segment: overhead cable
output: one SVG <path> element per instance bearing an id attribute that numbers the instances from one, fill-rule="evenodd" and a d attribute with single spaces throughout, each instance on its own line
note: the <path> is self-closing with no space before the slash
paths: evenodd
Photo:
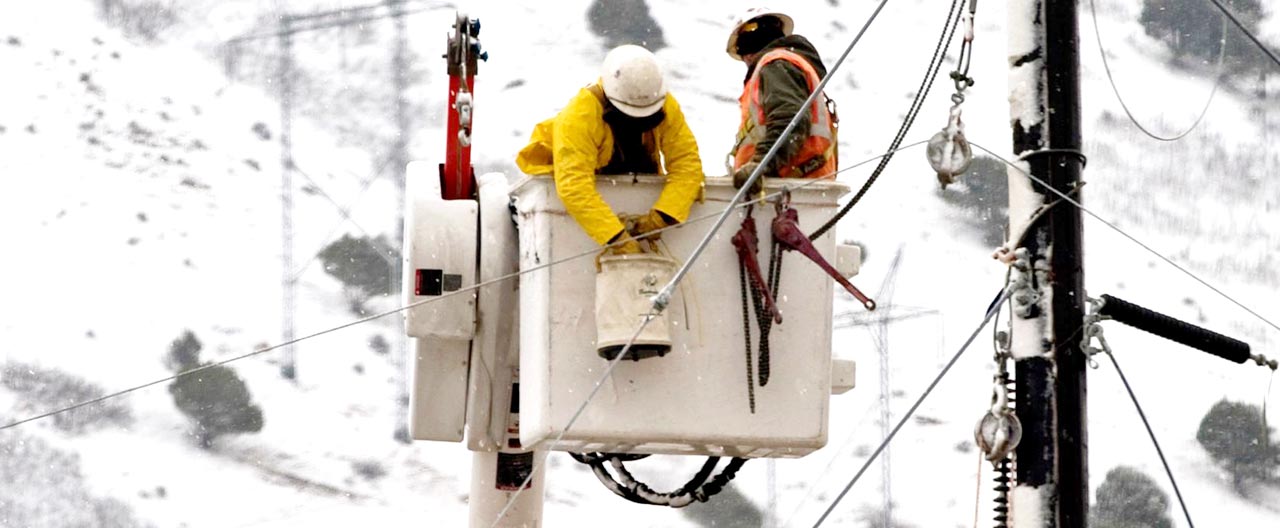
<path id="1" fill-rule="evenodd" d="M 1182 132 L 1171 136 L 1160 136 L 1150 131 L 1137 120 L 1122 97 L 1113 77 L 1107 57 L 1107 51 L 1103 45 L 1096 11 L 1095 0 L 1090 0 L 1090 10 L 1093 21 L 1096 38 L 1105 72 L 1113 92 L 1122 108 L 1133 125 L 1145 134 L 1155 140 L 1169 142 L 1177 141 L 1188 135 L 1197 128 L 1205 116 L 1221 83 L 1226 47 L 1226 18 L 1222 20 L 1222 35 L 1219 41 L 1219 50 L 1213 86 L 1198 116 L 1190 126 Z"/>
<path id="2" fill-rule="evenodd" d="M 1111 361 L 1135 407 L 1159 457 L 1165 471 L 1170 481 L 1182 511 L 1188 523 L 1189 528 L 1195 527 L 1175 477 L 1164 454 L 1142 407 L 1128 381 L 1109 348 L 1105 348 L 1104 352 Z"/>
<path id="3" fill-rule="evenodd" d="M 1243 33 L 1264 53 L 1280 68 L 1280 58 L 1260 41 L 1253 33 L 1249 31 L 1231 11 L 1218 0 L 1210 0 L 1222 13 L 1236 25 L 1239 30 Z"/>
<path id="4" fill-rule="evenodd" d="M 292 27 L 288 29 L 263 33 L 244 35 L 230 39 L 224 43 L 233 45 L 252 40 L 284 37 L 300 33 L 359 24 L 390 18 L 412 15 L 445 7 L 433 5 L 412 9 L 396 9 L 387 14 L 366 16 L 341 20 L 333 22 L 315 23 L 298 27 Z M 284 22 L 291 22 L 295 20 L 304 20 L 306 15 L 301 17 L 289 16 L 282 17 Z M 379 4 L 375 6 L 366 6 L 369 8 L 384 7 L 391 7 L 396 4 Z"/>
<path id="5" fill-rule="evenodd" d="M 903 426 L 907 422 L 973 342 L 986 325 L 994 316 L 1009 297 L 1011 290 L 1002 288 L 987 310 L 983 319 L 959 349 L 946 364 L 902 417 L 889 434 L 872 453 L 824 512 L 812 527 L 817 528 L 821 526 L 840 502 L 875 460 L 888 446 Z"/>
<path id="6" fill-rule="evenodd" d="M 717 233 L 727 219 L 733 208 L 743 201 L 745 197 L 784 144 L 788 143 L 787 139 L 797 126 L 800 120 L 806 116 L 806 112 L 797 112 L 748 178 L 733 197 L 724 211 L 716 220 L 712 227 L 698 244 L 684 264 L 677 270 L 673 277 L 655 297 L 654 306 L 660 311 L 665 308 L 677 286 Z M 800 108 L 808 108 L 813 105 L 818 97 L 870 26 L 878 17 L 888 0 L 881 1 L 833 66 L 812 91 Z"/>
<path id="7" fill-rule="evenodd" d="M 176 373 L 170 376 L 121 390 L 96 398 L 75 403 L 34 416 L 22 419 L 0 426 L 0 431 L 91 405 L 202 371 L 211 367 L 224 365 L 268 352 L 347 328 L 402 312 L 406 310 L 477 290 L 501 282 L 518 278 L 522 275 L 598 254 L 599 248 L 530 267 L 466 287 L 356 320 L 237 356 L 211 364 Z M 718 217 L 722 213 L 718 211 L 690 219 L 685 223 L 654 230 L 644 235 L 658 234 L 687 224 L 695 223 Z M 743 207 L 764 202 L 783 193 L 779 191 L 726 208 Z M 897 151 L 893 151 L 874 156 L 838 171 L 831 176 L 856 168 Z M 794 188 L 799 189 L 820 181 L 826 178 L 807 180 Z M 921 145 L 926 141 L 917 141 L 896 150 L 904 150 Z M 603 247 L 611 247 L 622 243 L 616 242 Z"/>
<path id="8" fill-rule="evenodd" d="M 338 212 L 344 218 L 336 223 L 321 240 L 327 241 L 331 240 L 341 226 L 350 219 L 350 212 L 366 193 L 374 181 L 381 177 L 383 170 L 393 157 L 388 156 L 369 177 L 364 179 L 360 190 L 344 205 L 339 207 Z M 302 265 L 295 270 L 292 275 L 292 280 L 297 280 L 319 256 L 322 250 L 315 253 Z M 295 164 L 294 169 L 300 171 Z"/>
<path id="9" fill-rule="evenodd" d="M 642 320 L 619 353 L 614 358 L 610 360 L 608 366 L 596 381 L 591 389 L 549 446 L 553 447 L 559 443 L 565 435 L 581 416 L 586 407 L 593 399 L 610 376 L 615 368 L 628 354 L 635 341 L 653 319 L 660 315 L 657 309 L 651 309 L 648 313 L 642 316 Z M 535 473 L 533 470 L 527 472 L 525 477 L 492 522 L 489 528 L 494 528 L 498 525 L 526 488 L 531 487 L 530 483 Z M 544 464 L 552 451 L 546 448 L 541 458 L 533 467 Z"/>
<path id="10" fill-rule="evenodd" d="M 889 146 L 889 151 L 894 151 L 913 124 L 941 68 L 942 63 L 961 18 L 958 8 L 963 6 L 959 0 L 953 0 L 933 55 L 920 85 L 903 121 Z M 870 177 L 853 197 L 830 219 L 808 236 L 811 240 L 815 240 L 832 228 L 860 201 L 887 166 L 892 156 L 882 158 Z"/>
<path id="11" fill-rule="evenodd" d="M 1079 201 L 1051 186 L 1043 180 L 1035 176 L 991 150 L 977 143 L 970 141 L 971 145 L 980 149 L 1026 176 L 1082 211 L 1131 241 L 1192 279 L 1216 293 L 1274 329 L 1280 332 L 1280 326 L 1197 275 L 1158 251 L 1082 205 Z"/>

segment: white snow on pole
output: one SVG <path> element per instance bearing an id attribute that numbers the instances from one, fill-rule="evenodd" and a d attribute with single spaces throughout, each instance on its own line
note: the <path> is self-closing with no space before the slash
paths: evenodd
<path id="1" fill-rule="evenodd" d="M 1011 528 L 1042 528 L 1048 524 L 1046 515 L 1052 515 L 1052 511 L 1047 509 L 1048 500 L 1054 487 L 1050 485 L 1036 487 L 1025 485 L 1018 485 L 1012 491 L 1012 500 L 1010 504 L 1014 506 L 1010 513 Z"/>
<path id="2" fill-rule="evenodd" d="M 1043 24 L 1027 24 L 1026 21 L 1037 19 L 1035 11 L 1040 7 L 1040 2 L 1035 0 L 1009 0 L 1007 12 L 1009 21 L 1007 46 L 1010 68 L 1008 81 L 1011 123 L 1020 124 L 1025 131 L 1042 122 L 1044 117 L 1039 94 L 1042 84 L 1044 71 L 1041 57 L 1018 65 L 1018 60 L 1041 47 Z"/>

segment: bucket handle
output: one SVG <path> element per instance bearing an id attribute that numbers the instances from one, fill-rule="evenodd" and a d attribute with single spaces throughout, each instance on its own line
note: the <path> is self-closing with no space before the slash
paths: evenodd
<path id="1" fill-rule="evenodd" d="M 651 239 L 641 239 L 636 241 L 640 246 L 643 253 L 654 254 L 667 257 L 672 258 L 670 254 L 662 249 L 657 242 Z M 605 246 L 602 250 L 595 255 L 594 259 L 595 267 L 598 274 L 602 271 L 601 258 L 610 254 L 611 246 Z"/>

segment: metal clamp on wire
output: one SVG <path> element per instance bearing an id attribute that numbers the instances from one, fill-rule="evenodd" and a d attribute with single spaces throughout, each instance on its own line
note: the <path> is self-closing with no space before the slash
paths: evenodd
<path id="1" fill-rule="evenodd" d="M 1049 154 L 1065 154 L 1076 158 L 1081 164 L 1082 168 L 1087 167 L 1088 157 L 1081 151 L 1073 149 L 1061 149 L 1047 148 L 1042 149 L 1027 151 L 1018 156 L 1017 161 L 1025 161 L 1033 156 Z"/>
<path id="2" fill-rule="evenodd" d="M 458 135 L 459 144 L 463 147 L 470 146 L 470 137 L 472 110 L 472 98 L 470 92 L 459 92 L 456 97 L 454 105 L 457 111 L 459 128 Z"/>
<path id="3" fill-rule="evenodd" d="M 1106 299 L 1087 298 L 1090 309 L 1083 319 L 1083 334 L 1080 348 L 1086 355 L 1090 368 L 1095 369 L 1100 367 L 1094 356 L 1104 353 L 1111 354 L 1111 350 L 1105 338 L 1103 327 L 1098 322 L 1111 319 L 1099 312 L 1106 303 Z M 1099 347 L 1091 346 L 1096 337 Z"/>
<path id="4" fill-rule="evenodd" d="M 965 27 L 964 36 L 955 70 L 949 74 L 954 83 L 955 92 L 951 97 L 953 104 L 950 110 L 947 125 L 929 140 L 926 152 L 927 159 L 935 172 L 940 185 L 944 189 L 950 184 L 955 183 L 960 175 L 967 171 L 972 161 L 972 150 L 964 135 L 964 127 L 961 118 L 961 106 L 965 99 L 964 91 L 975 83 L 974 79 L 968 75 L 971 62 L 972 44 L 974 37 L 974 17 L 976 13 L 976 0 L 970 2 L 969 11 L 962 16 Z"/>
<path id="5" fill-rule="evenodd" d="M 1010 380 L 1007 367 L 1011 356 L 1008 334 L 997 333 L 995 360 L 997 370 L 993 377 L 991 406 L 975 426 L 974 433 L 975 443 L 983 453 L 986 460 L 1000 467 L 1019 444 L 1022 436 L 1022 425 L 1012 408 L 1010 394 Z"/>
<path id="6" fill-rule="evenodd" d="M 958 102 L 951 108 L 947 126 L 933 136 L 928 143 L 926 153 L 927 158 L 936 175 L 940 185 L 945 189 L 947 185 L 955 183 L 958 177 L 968 169 L 972 161 L 972 150 L 964 135 L 964 127 L 961 117 L 961 107 Z M 960 96 L 959 91 L 955 96 Z"/>

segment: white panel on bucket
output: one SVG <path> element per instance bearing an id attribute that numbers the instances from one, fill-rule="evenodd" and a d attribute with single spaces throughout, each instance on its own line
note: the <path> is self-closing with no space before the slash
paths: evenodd
<path id="1" fill-rule="evenodd" d="M 755 388 L 756 413 L 749 410 L 738 260 L 730 239 L 744 218 L 741 210 L 733 213 L 674 295 L 666 313 L 674 347 L 666 357 L 620 362 L 571 429 L 563 430 L 609 364 L 596 354 L 595 295 L 595 255 L 599 248 L 566 213 L 549 177 L 530 177 L 512 186 L 519 215 L 520 263 L 520 312 L 521 440 L 526 448 L 584 451 L 801 457 L 826 443 L 832 368 L 831 347 L 833 282 L 824 272 L 794 251 L 784 256 L 778 304 L 785 321 L 772 330 L 771 378 L 766 386 Z M 695 204 L 689 223 L 662 235 L 672 256 L 683 263 L 735 192 L 727 178 L 708 178 L 705 203 Z M 841 182 L 789 180 L 787 186 L 809 185 L 793 193 L 792 204 L 799 213 L 801 229 L 809 233 L 835 214 L 838 198 L 849 191 Z M 662 178 L 649 176 L 600 177 L 597 188 L 617 213 L 645 213 L 661 191 Z M 773 207 L 755 207 L 762 268 L 767 269 Z M 814 244 L 829 261 L 835 261 L 833 234 L 826 234 Z M 769 190 L 780 187 L 779 181 L 770 181 Z M 564 431 L 557 445 L 548 444 Z"/>
<path id="2" fill-rule="evenodd" d="M 480 230 L 479 245 L 479 280 L 482 285 L 477 292 L 477 328 L 472 350 L 469 386 L 467 395 L 466 436 L 467 448 L 476 451 L 495 451 L 505 446 L 512 383 L 515 370 L 518 366 L 517 336 L 519 280 L 515 275 L 518 271 L 518 239 L 510 208 L 509 184 L 504 174 L 490 173 L 478 178 Z"/>
<path id="3" fill-rule="evenodd" d="M 403 297 L 405 304 L 424 303 L 404 311 L 408 336 L 422 338 L 472 339 L 475 329 L 475 291 L 466 289 L 475 285 L 477 261 L 477 202 L 473 200 L 443 200 L 440 195 L 437 175 L 426 168 L 426 163 L 410 163 L 406 181 L 406 199 L 404 236 Z"/>
<path id="4" fill-rule="evenodd" d="M 457 442 L 463 439 L 464 423 L 467 399 L 467 376 L 471 345 L 471 341 L 433 338 L 411 339 L 412 364 L 409 421 L 410 434 L 413 439 Z"/>

